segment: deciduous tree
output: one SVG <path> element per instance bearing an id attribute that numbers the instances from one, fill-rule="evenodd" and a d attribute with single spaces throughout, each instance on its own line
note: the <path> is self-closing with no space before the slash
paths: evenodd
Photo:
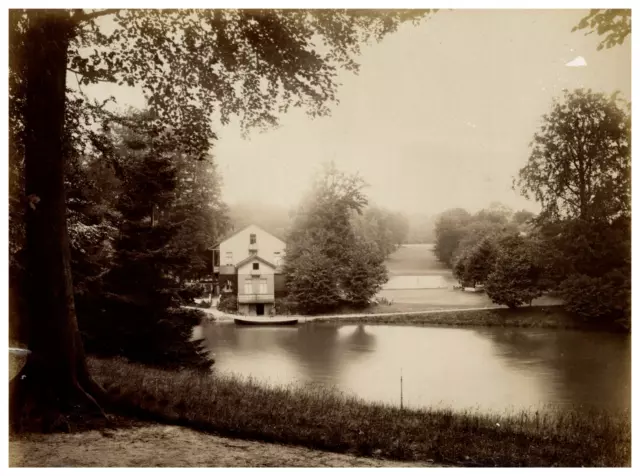
<path id="1" fill-rule="evenodd" d="M 527 164 L 519 172 L 518 184 L 524 196 L 535 198 L 542 206 L 542 215 L 548 219 L 579 218 L 586 221 L 607 220 L 630 213 L 631 148 L 630 119 L 627 108 L 621 105 L 616 95 L 608 96 L 588 90 L 578 90 L 571 92 L 566 92 L 562 101 L 556 101 L 550 114 L 543 116 L 543 124 L 532 140 L 532 151 Z"/>
<path id="2" fill-rule="evenodd" d="M 454 263 L 453 270 L 453 274 L 463 286 L 467 286 L 474 287 L 478 284 L 484 284 L 495 266 L 496 252 L 496 237 L 488 236 L 482 239 L 472 247 L 459 254 Z"/>
<path id="3" fill-rule="evenodd" d="M 74 398 L 94 405 L 103 392 L 92 380 L 87 369 L 74 307 L 64 189 L 65 160 L 63 149 L 65 113 L 67 106 L 67 70 L 77 74 L 80 84 L 107 82 L 141 86 L 158 122 L 182 132 L 174 138 L 197 153 L 207 149 L 212 135 L 209 128 L 198 127 L 190 131 L 187 127 L 216 111 L 225 124 L 233 114 L 238 114 L 244 129 L 272 125 L 289 106 L 303 106 L 311 115 L 324 115 L 335 100 L 337 69 L 357 70 L 355 58 L 363 41 L 382 38 L 403 21 L 421 18 L 425 12 L 412 11 L 375 13 L 370 11 L 196 10 L 27 10 L 10 13 L 11 65 L 15 80 L 12 101 L 24 132 L 18 139 L 24 143 L 25 168 L 27 308 L 30 329 L 28 346 L 32 352 L 23 373 L 30 378 L 14 381 L 12 416 L 28 396 L 35 396 L 47 415 L 57 414 Z M 195 109 L 205 110 L 206 116 L 196 113 Z"/>
<path id="4" fill-rule="evenodd" d="M 438 218 L 435 225 L 435 234 L 436 238 L 435 251 L 436 256 L 440 261 L 448 266 L 452 265 L 454 254 L 465 235 L 464 229 L 471 220 L 471 215 L 466 210 L 459 208 L 444 211 Z"/>
<path id="5" fill-rule="evenodd" d="M 536 248 L 531 241 L 517 234 L 502 237 L 497 243 L 495 263 L 492 271 L 488 276 L 485 286 L 486 293 L 494 303 L 506 305 L 512 309 L 526 303 L 529 304 L 542 294 L 541 278 L 543 274 L 543 270 L 537 260 Z"/>
<path id="6" fill-rule="evenodd" d="M 284 269 L 288 293 L 304 312 L 320 312 L 335 308 L 342 304 L 365 305 L 387 279 L 383 256 L 375 242 L 369 241 L 357 234 L 352 219 L 352 213 L 360 213 L 367 203 L 367 199 L 363 192 L 364 183 L 360 177 L 346 174 L 337 170 L 332 163 L 317 177 L 311 190 L 296 214 L 287 241 L 287 252 Z"/>

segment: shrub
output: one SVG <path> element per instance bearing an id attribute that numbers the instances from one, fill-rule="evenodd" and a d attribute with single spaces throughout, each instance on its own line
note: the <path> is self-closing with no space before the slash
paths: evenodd
<path id="1" fill-rule="evenodd" d="M 493 270 L 496 258 L 496 253 L 494 241 L 493 237 L 485 237 L 471 248 L 463 251 L 458 255 L 454 262 L 453 273 L 462 286 L 476 287 L 476 284 L 484 284 L 489 275 Z"/>
<path id="2" fill-rule="evenodd" d="M 177 293 L 184 303 L 189 304 L 193 303 L 196 299 L 205 296 L 207 292 L 206 288 L 203 284 L 199 283 L 190 283 L 185 285 L 184 285 L 179 289 Z"/>
<path id="3" fill-rule="evenodd" d="M 225 293 L 221 295 L 221 296 L 217 306 L 217 309 L 223 312 L 229 312 L 234 313 L 238 311 L 238 304 L 236 295 L 231 293 Z"/>
<path id="4" fill-rule="evenodd" d="M 151 307 L 146 303 L 141 303 L 115 295 L 106 295 L 102 301 L 92 309 L 79 309 L 78 320 L 87 352 L 102 357 L 121 356 L 135 362 L 167 368 L 203 368 L 209 366 L 211 362 L 201 351 L 200 344 L 191 340 L 193 328 L 201 323 L 203 315 L 201 311 L 191 309 Z"/>
<path id="5" fill-rule="evenodd" d="M 530 304 L 533 299 L 543 294 L 540 280 L 543 274 L 542 269 L 534 256 L 536 249 L 530 241 L 518 235 L 510 235 L 501 239 L 498 243 L 495 264 L 487 279 L 485 287 L 487 294 L 494 303 L 506 305 L 510 308 L 514 308 L 526 303 Z"/>
<path id="6" fill-rule="evenodd" d="M 280 298 L 276 298 L 275 303 L 275 313 L 278 315 L 289 315 L 297 313 L 298 308 L 297 303 L 293 300 L 287 297 L 282 297 Z"/>
<path id="7" fill-rule="evenodd" d="M 624 273 L 620 270 L 614 270 L 601 277 L 592 277 L 581 274 L 576 274 L 568 277 L 562 284 L 560 288 L 560 293 L 565 302 L 566 309 L 587 320 L 597 322 L 614 321 L 626 329 L 630 329 L 631 299 L 631 288 L 630 275 Z"/>

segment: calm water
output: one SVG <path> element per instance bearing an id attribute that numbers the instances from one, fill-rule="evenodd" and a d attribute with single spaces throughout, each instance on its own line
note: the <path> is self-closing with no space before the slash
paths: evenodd
<path id="1" fill-rule="evenodd" d="M 408 406 L 440 406 L 458 408 L 477 408 L 484 411 L 502 411 L 537 408 L 545 405 L 562 406 L 574 404 L 620 409 L 630 407 L 631 340 L 629 336 L 577 331 L 484 328 L 466 329 L 376 325 L 303 324 L 296 327 L 243 327 L 222 323 L 209 325 L 204 329 L 207 345 L 215 353 L 217 371 L 234 373 L 278 384 L 322 384 L 373 401 L 380 401 L 400 405 L 400 372 L 403 376 L 404 403 Z"/>

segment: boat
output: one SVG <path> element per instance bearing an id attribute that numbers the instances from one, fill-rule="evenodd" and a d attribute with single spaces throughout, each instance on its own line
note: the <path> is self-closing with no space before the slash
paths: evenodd
<path id="1" fill-rule="evenodd" d="M 238 316 L 234 317 L 234 323 L 241 325 L 296 325 L 299 319 L 296 317 L 270 317 L 248 316 Z"/>

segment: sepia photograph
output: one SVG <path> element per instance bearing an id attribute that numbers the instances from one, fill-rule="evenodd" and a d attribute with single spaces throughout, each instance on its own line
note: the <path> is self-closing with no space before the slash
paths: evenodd
<path id="1" fill-rule="evenodd" d="M 632 60 L 631 9 L 590 9 L 590 2 L 486 5 L 370 4 L 281 6 L 274 2 L 187 5 L 146 2 L 122 8 L 68 8 L 54 3 L 33 7 L 10 1 L 7 11 L 8 88 L 7 267 L 8 396 L 7 401 L 8 468 L 385 468 L 467 469 L 472 468 L 631 468 L 632 339 L 631 334 L 631 102 Z"/>

